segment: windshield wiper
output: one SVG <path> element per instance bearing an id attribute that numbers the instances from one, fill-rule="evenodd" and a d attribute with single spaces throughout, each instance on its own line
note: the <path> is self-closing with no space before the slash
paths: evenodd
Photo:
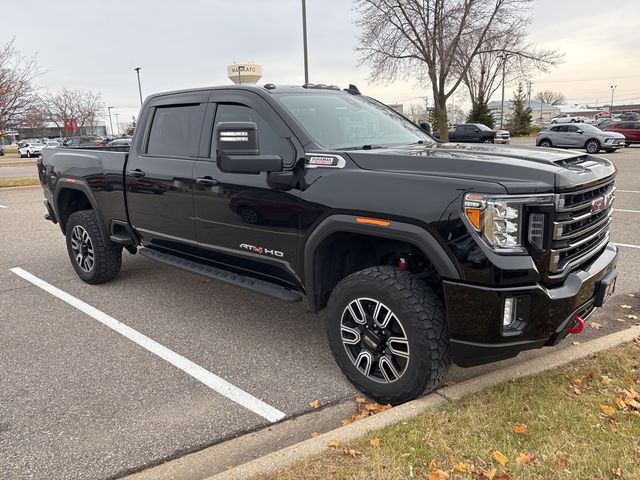
<path id="1" fill-rule="evenodd" d="M 344 147 L 340 148 L 336 148 L 336 150 L 345 150 L 343 151 L 352 150 L 368 150 L 386 148 L 386 147 L 382 145 L 368 144 L 364 144 L 366 145 L 358 146 Z"/>

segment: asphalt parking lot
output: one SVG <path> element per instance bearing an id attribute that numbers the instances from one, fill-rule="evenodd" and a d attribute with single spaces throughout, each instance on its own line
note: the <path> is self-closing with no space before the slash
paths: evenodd
<path id="1" fill-rule="evenodd" d="M 342 417 L 328 420 L 307 404 L 316 398 L 323 405 L 351 405 L 357 392 L 336 367 L 326 342 L 322 317 L 309 314 L 305 303 L 288 305 L 151 262 L 143 257 L 124 254 L 121 275 L 112 283 L 94 287 L 83 283 L 73 272 L 59 228 L 42 218 L 45 212 L 40 188 L 0 189 L 0 328 L 0 478 L 106 478 L 119 477 L 268 426 L 277 421 L 306 415 L 308 427 L 287 438 L 286 443 L 307 438 L 311 431 L 338 426 Z M 628 326 L 614 319 L 624 316 L 619 305 L 631 302 L 628 293 L 638 293 L 640 276 L 640 147 L 631 147 L 607 155 L 619 169 L 612 238 L 620 247 L 618 288 L 615 297 L 591 320 L 602 325 L 600 329 L 589 328 L 574 340 L 583 342 Z M 455 382 L 504 365 L 515 365 L 526 358 L 545 356 L 545 350 L 528 353 L 508 362 L 470 369 L 452 368 L 447 381 Z M 182 369 L 172 359 L 170 352 L 191 362 Z M 250 459 L 256 452 L 233 452 L 241 459 Z M 26 280 L 27 273 L 37 278 L 39 286 Z M 227 463 L 215 467 L 222 471 Z M 275 442 L 272 449 L 284 446 Z"/>

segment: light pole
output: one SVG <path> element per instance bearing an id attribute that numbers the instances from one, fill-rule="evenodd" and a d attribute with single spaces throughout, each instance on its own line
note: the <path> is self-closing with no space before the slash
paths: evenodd
<path id="1" fill-rule="evenodd" d="M 137 74 L 137 78 L 139 90 L 139 94 L 141 106 L 143 104 L 143 100 L 141 87 L 140 74 L 141 67 L 137 67 L 133 70 L 135 70 Z"/>
<path id="2" fill-rule="evenodd" d="M 609 112 L 610 114 L 610 118 L 612 118 L 613 114 L 612 110 L 613 108 L 613 102 L 615 89 L 617 88 L 617 85 L 611 85 L 611 100 Z"/>
<path id="3" fill-rule="evenodd" d="M 115 113 L 116 119 L 117 134 L 118 136 L 120 135 L 119 128 L 119 114 L 117 113 Z"/>
<path id="4" fill-rule="evenodd" d="M 503 129 L 504 127 L 504 109 L 505 89 L 506 67 L 506 61 L 508 57 L 504 52 L 500 57 L 502 59 L 503 65 L 502 64 L 503 70 L 502 87 L 501 110 L 501 115 L 500 128 Z"/>
<path id="5" fill-rule="evenodd" d="M 113 129 L 112 122 L 111 111 L 114 107 L 109 106 L 108 109 L 109 118 L 110 124 L 110 131 L 112 137 L 113 135 Z"/>
<path id="6" fill-rule="evenodd" d="M 302 12 L 303 34 L 303 39 L 304 61 L 304 70 L 305 84 L 309 84 L 308 63 L 307 40 L 306 12 L 306 0 L 302 0 Z"/>

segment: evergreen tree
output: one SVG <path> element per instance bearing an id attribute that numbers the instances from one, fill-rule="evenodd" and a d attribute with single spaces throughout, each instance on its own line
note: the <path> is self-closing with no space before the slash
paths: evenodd
<path id="1" fill-rule="evenodd" d="M 526 96 L 522 84 L 519 82 L 518 89 L 515 93 L 514 91 L 513 112 L 510 120 L 507 126 L 512 136 L 518 136 L 527 135 L 530 133 L 531 125 L 531 108 L 525 106 Z"/>
<path id="2" fill-rule="evenodd" d="M 490 128 L 494 128 L 495 124 L 495 120 L 493 116 L 490 111 L 486 102 L 479 101 L 473 104 L 470 112 L 467 118 L 467 123 L 478 123 L 483 124 Z"/>

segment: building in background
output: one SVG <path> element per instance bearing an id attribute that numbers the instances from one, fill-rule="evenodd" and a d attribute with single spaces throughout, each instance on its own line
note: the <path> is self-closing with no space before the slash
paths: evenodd
<path id="1" fill-rule="evenodd" d="M 108 134 L 108 120 L 101 119 L 91 126 L 84 126 L 78 129 L 68 131 L 63 128 L 58 128 L 54 122 L 46 122 L 42 127 L 32 128 L 16 128 L 12 133 L 12 138 L 7 140 L 12 143 L 20 139 L 37 138 L 64 138 L 74 136 L 97 136 L 106 137 Z"/>

